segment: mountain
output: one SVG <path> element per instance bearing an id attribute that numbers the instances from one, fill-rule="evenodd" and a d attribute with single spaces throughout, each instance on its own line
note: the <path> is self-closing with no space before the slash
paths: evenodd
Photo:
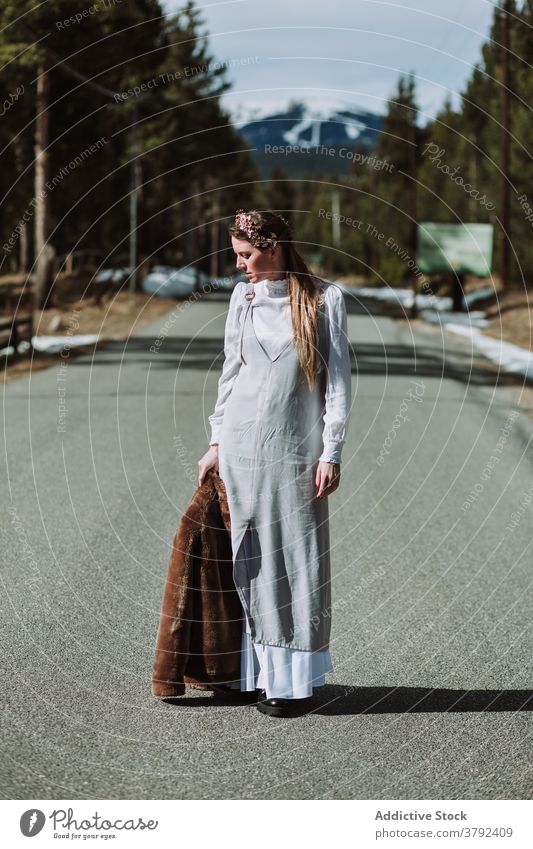
<path id="1" fill-rule="evenodd" d="M 317 175 L 345 175 L 351 172 L 354 151 L 357 144 L 362 145 L 366 151 L 371 151 L 382 126 L 382 117 L 374 113 L 334 105 L 313 109 L 301 102 L 290 103 L 286 111 L 259 117 L 236 126 L 239 133 L 252 148 L 251 154 L 263 177 L 269 177 L 275 167 L 281 167 L 292 176 Z"/>

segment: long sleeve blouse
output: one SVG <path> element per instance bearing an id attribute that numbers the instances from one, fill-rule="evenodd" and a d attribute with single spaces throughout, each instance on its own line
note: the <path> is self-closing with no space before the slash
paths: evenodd
<path id="1" fill-rule="evenodd" d="M 347 313 L 342 289 L 331 283 L 325 290 L 325 311 L 330 338 L 327 371 L 323 436 L 323 451 L 319 459 L 330 463 L 341 463 L 342 450 L 349 424 L 351 401 L 351 370 L 347 331 Z M 209 418 L 211 433 L 210 444 L 218 444 L 224 413 L 225 405 L 241 366 L 239 346 L 241 323 L 244 308 L 247 304 L 243 290 L 247 283 L 238 283 L 232 293 L 225 325 L 224 346 L 225 358 L 221 375 L 218 382 L 218 394 L 213 414 Z M 286 334 L 290 327 L 290 311 L 285 303 L 282 307 L 284 320 L 279 323 L 280 333 Z M 275 285 L 272 289 L 272 300 L 276 301 L 276 290 Z M 267 295 L 269 289 L 264 284 L 261 293 Z"/>

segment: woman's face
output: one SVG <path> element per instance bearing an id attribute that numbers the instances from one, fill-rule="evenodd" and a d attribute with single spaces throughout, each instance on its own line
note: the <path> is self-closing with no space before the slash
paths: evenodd
<path id="1" fill-rule="evenodd" d="M 242 240 L 232 236 L 232 246 L 236 256 L 236 267 L 244 272 L 250 282 L 256 282 L 267 279 L 275 279 L 280 276 L 281 268 L 280 262 L 281 254 L 281 248 L 278 244 L 275 248 L 269 248 L 261 250 L 245 240 Z"/>

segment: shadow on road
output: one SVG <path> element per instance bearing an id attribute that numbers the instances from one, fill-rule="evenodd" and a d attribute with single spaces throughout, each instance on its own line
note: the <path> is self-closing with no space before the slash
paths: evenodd
<path id="1" fill-rule="evenodd" d="M 315 713 L 331 715 L 370 713 L 374 714 L 433 712 L 437 713 L 450 712 L 472 712 L 533 710 L 533 690 L 475 690 L 405 687 L 390 688 L 386 687 L 345 687 L 334 685 L 327 685 L 315 691 L 317 706 Z"/>
<path id="2" fill-rule="evenodd" d="M 350 352 L 352 373 L 360 375 L 386 375 L 391 376 L 406 375 L 410 377 L 448 379 L 468 385 L 523 385 L 525 377 L 501 371 L 491 362 L 468 351 L 454 350 L 442 351 L 441 340 L 433 346 L 425 344 L 421 345 L 352 343 Z M 149 349 L 154 346 L 154 338 L 132 337 L 126 341 L 108 342 L 99 346 L 95 354 L 80 354 L 71 358 L 69 365 L 97 367 L 104 365 L 123 366 L 140 363 L 152 369 L 181 369 L 220 372 L 224 360 L 223 341 L 220 337 L 202 337 L 195 338 L 168 337 L 155 353 Z"/>
<path id="3" fill-rule="evenodd" d="M 512 712 L 533 710 L 533 690 L 477 690 L 401 687 L 348 687 L 337 685 L 326 685 L 314 690 L 314 704 L 304 712 L 319 715 L 396 714 L 429 712 L 433 713 L 456 712 Z M 206 695 L 176 697 L 163 700 L 177 707 L 224 707 L 241 704 L 238 698 L 215 698 L 206 692 Z"/>

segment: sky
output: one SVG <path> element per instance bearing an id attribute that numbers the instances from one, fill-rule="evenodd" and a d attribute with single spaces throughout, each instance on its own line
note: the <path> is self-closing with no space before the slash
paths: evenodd
<path id="1" fill-rule="evenodd" d="M 233 83 L 232 89 L 223 96 L 223 104 L 237 123 L 285 109 L 291 100 L 302 100 L 318 112 L 340 107 L 385 114 L 387 99 L 395 92 L 400 73 L 414 72 L 420 126 L 433 118 L 449 93 L 455 106 L 475 64 L 481 61 L 481 46 L 488 39 L 495 3 L 486 0 L 363 0 L 286 0 L 215 0 L 196 4 L 203 17 L 213 58 L 228 68 L 227 78 Z M 176 0 L 161 0 L 165 12 L 175 12 L 185 4 Z"/>

